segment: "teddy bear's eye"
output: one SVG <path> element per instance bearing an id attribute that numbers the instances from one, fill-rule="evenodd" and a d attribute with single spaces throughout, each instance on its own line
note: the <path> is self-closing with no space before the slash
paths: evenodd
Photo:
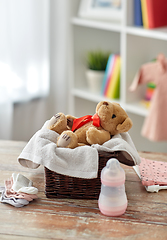
<path id="1" fill-rule="evenodd" d="M 112 116 L 112 119 L 117 117 L 116 116 L 114 113 Z"/>

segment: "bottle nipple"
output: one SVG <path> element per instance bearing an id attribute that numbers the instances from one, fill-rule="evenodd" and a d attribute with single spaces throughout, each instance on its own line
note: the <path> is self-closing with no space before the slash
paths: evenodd
<path id="1" fill-rule="evenodd" d="M 114 158 L 113 158 L 109 160 L 108 159 L 106 166 L 102 169 L 101 176 L 101 180 L 104 185 L 109 186 L 118 186 L 124 184 L 125 180 L 125 173 L 120 164 L 118 160 Z"/>

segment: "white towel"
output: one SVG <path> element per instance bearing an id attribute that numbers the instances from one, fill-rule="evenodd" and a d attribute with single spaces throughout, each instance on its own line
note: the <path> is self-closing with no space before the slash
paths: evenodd
<path id="1" fill-rule="evenodd" d="M 102 145 L 95 144 L 91 146 L 83 146 L 73 149 L 57 147 L 56 143 L 58 138 L 59 134 L 53 131 L 46 128 L 47 121 L 42 128 L 42 129 L 35 133 L 29 141 L 23 150 L 18 158 L 19 162 L 22 166 L 32 168 L 36 168 L 40 165 L 47 167 L 47 168 L 60 174 L 67 175 L 73 177 L 85 178 L 89 179 L 96 178 L 98 173 L 98 150 L 111 151 L 111 152 L 120 150 L 127 158 L 132 160 L 136 164 L 140 164 L 140 158 L 130 137 L 128 133 L 120 134 L 116 135 L 110 140 Z"/>
<path id="2" fill-rule="evenodd" d="M 12 189 L 16 192 L 20 192 L 30 194 L 36 194 L 38 193 L 38 189 L 34 187 L 33 186 L 33 182 L 21 174 L 17 173 L 19 174 L 14 173 L 12 174 L 13 182 Z"/>
<path id="3" fill-rule="evenodd" d="M 122 133 L 114 135 L 110 140 L 106 142 L 102 145 L 95 144 L 91 146 L 94 147 L 98 150 L 110 152 L 118 151 L 122 152 L 122 153 L 125 157 L 127 159 L 130 161 L 134 162 L 135 166 L 136 165 L 140 164 L 141 160 L 139 155 L 131 138 L 128 132 L 124 133 Z"/>

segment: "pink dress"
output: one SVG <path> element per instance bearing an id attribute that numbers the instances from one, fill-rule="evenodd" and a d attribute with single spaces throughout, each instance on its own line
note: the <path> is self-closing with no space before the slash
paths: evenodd
<path id="1" fill-rule="evenodd" d="M 135 91 L 138 85 L 141 84 L 145 84 L 149 82 L 153 82 L 156 84 L 156 88 L 152 98 L 151 100 L 151 104 L 148 115 L 145 119 L 144 124 L 142 128 L 142 135 L 150 140 L 155 141 L 166 141 L 167 139 L 167 60 L 162 54 L 157 57 L 157 61 L 145 64 L 141 67 L 139 71 L 136 75 L 130 88 L 131 91 Z"/>

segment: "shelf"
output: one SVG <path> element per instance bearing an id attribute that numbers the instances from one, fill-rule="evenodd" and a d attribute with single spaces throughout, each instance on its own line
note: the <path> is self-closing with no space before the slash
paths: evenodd
<path id="1" fill-rule="evenodd" d="M 99 29 L 104 30 L 119 32 L 124 32 L 133 35 L 147 37 L 162 40 L 167 40 L 167 28 L 162 28 L 150 29 L 146 29 L 142 27 L 128 26 L 127 27 L 123 26 L 120 24 L 116 24 L 109 22 L 100 21 L 94 20 L 85 19 L 76 17 L 73 17 L 71 21 L 73 25 L 86 27 Z"/>
<path id="2" fill-rule="evenodd" d="M 144 107 L 138 102 L 135 103 L 125 104 L 125 110 L 128 112 L 139 115 L 145 117 L 148 115 L 148 109 L 147 109 Z"/>
<path id="3" fill-rule="evenodd" d="M 71 75 L 69 76 L 70 82 L 70 87 L 69 91 L 70 99 L 70 106 L 72 111 L 75 116 L 82 116 L 93 112 L 97 103 L 101 101 L 105 101 L 118 102 L 127 113 L 135 124 L 134 125 L 131 131 L 131 135 L 137 149 L 144 150 L 148 150 L 148 145 L 152 151 L 164 151 L 163 146 L 153 145 L 141 135 L 141 131 L 145 117 L 149 114 L 149 109 L 142 105 L 141 100 L 144 99 L 146 85 L 144 84 L 138 86 L 135 92 L 130 92 L 129 87 L 132 83 L 137 72 L 143 64 L 144 64 L 155 58 L 160 52 L 167 56 L 167 27 L 151 29 L 147 29 L 143 27 L 134 26 L 134 21 L 133 6 L 134 0 L 122 0 L 122 22 L 109 22 L 109 21 L 81 18 L 78 15 L 76 6 L 79 6 L 78 0 L 75 0 L 75 5 L 72 10 L 70 19 L 71 27 L 71 43 L 69 47 L 71 51 L 70 60 L 70 67 Z M 85 53 L 91 50 L 100 49 L 103 51 L 109 51 L 113 53 L 119 53 L 122 60 L 121 71 L 120 94 L 120 99 L 110 99 L 98 94 L 94 94 L 88 90 L 88 86 L 86 83 L 85 72 L 86 66 L 83 57 Z"/>
<path id="4" fill-rule="evenodd" d="M 122 104 L 119 99 L 110 99 L 103 96 L 101 96 L 98 94 L 94 94 L 90 92 L 86 89 L 83 90 L 79 89 L 75 89 L 77 88 L 73 89 L 72 88 L 71 92 L 73 96 L 77 97 L 97 103 L 104 100 L 114 102 L 120 103 L 125 110 L 132 113 L 142 116 L 147 116 L 148 112 L 149 111 L 145 108 L 139 103 L 138 102 L 129 104 Z"/>
<path id="5" fill-rule="evenodd" d="M 84 19 L 75 17 L 73 17 L 71 21 L 73 25 L 81 26 L 86 27 L 99 29 L 104 30 L 119 32 L 123 29 L 122 28 L 121 24 L 116 24 L 108 22 L 93 20 Z"/>
<path id="6" fill-rule="evenodd" d="M 79 89 L 75 89 L 77 88 L 70 90 L 73 92 L 70 92 L 74 95 L 73 96 L 81 98 L 87 100 L 92 101 L 98 103 L 98 102 L 106 100 L 107 101 L 118 102 L 118 103 L 120 102 L 119 99 L 110 99 L 103 97 L 105 96 L 100 96 L 99 94 L 95 94 L 90 92 L 86 89 L 83 90 Z"/>
<path id="7" fill-rule="evenodd" d="M 167 40 L 167 28 L 163 28 L 151 29 L 145 29 L 142 27 L 127 27 L 126 30 L 127 33 L 133 35 L 145 37 L 157 39 L 162 40 Z"/>

